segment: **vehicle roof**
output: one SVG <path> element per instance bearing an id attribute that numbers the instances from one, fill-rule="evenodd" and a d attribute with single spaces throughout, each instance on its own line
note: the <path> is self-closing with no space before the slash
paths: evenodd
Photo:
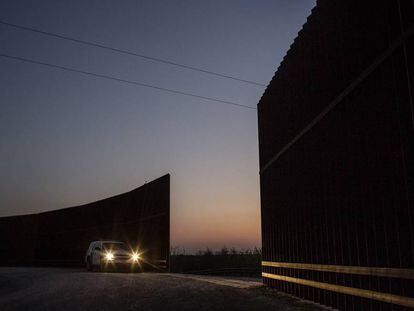
<path id="1" fill-rule="evenodd" d="M 114 243 L 123 244 L 125 243 L 121 241 L 109 240 L 98 240 L 96 241 L 92 241 L 91 244 L 94 243 Z"/>

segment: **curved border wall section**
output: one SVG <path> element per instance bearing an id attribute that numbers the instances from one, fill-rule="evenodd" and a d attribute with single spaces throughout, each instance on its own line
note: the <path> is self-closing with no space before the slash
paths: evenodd
<path id="1" fill-rule="evenodd" d="M 145 252 L 145 257 L 148 262 L 162 270 L 168 270 L 169 260 L 170 226 L 170 175 L 168 174 L 129 192 L 91 203 L 79 206 L 35 214 L 0 218 L 0 265 L 79 266 L 84 264 L 84 256 L 90 242 L 94 240 L 121 240 Z"/>

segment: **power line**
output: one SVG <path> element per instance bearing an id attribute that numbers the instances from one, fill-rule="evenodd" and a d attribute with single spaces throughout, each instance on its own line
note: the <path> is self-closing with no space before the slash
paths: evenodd
<path id="1" fill-rule="evenodd" d="M 219 73 L 192 66 L 182 64 L 159 58 L 153 57 L 146 55 L 124 50 L 93 42 L 78 39 L 69 37 L 59 34 L 48 32 L 33 28 L 15 24 L 10 23 L 0 20 L 0 24 L 20 29 L 37 33 L 44 35 L 53 37 L 74 42 L 86 45 L 108 50 L 141 58 L 152 61 L 166 64 L 179 67 L 190 70 L 201 72 L 203 73 L 237 81 L 254 85 L 265 87 L 267 85 L 257 82 L 243 79 L 232 76 Z"/>
<path id="2" fill-rule="evenodd" d="M 220 103 L 239 107 L 249 109 L 256 110 L 256 108 L 249 106 L 229 101 L 199 95 L 195 94 L 172 89 L 165 88 L 154 85 L 147 84 L 135 81 L 123 79 L 107 75 L 104 75 L 63 66 L 48 63 L 25 58 L 21 57 L 14 56 L 6 54 L 0 54 L 0 57 L 21 61 L 26 63 L 30 63 L 45 66 L 62 70 L 81 74 L 120 82 L 135 85 L 154 89 L 166 92 L 183 95 Z"/>

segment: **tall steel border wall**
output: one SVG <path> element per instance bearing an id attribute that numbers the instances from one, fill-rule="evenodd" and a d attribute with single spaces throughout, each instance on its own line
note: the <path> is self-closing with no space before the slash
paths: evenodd
<path id="1" fill-rule="evenodd" d="M 132 191 L 95 202 L 79 206 L 35 214 L 0 218 L 0 265 L 53 266 L 79 266 L 84 265 L 84 257 L 90 242 L 94 240 L 121 240 L 144 252 L 143 256 L 148 263 L 147 268 L 155 265 L 157 270 L 164 271 L 168 270 L 169 264 L 170 230 L 170 175 L 167 174 Z"/>
<path id="2" fill-rule="evenodd" d="M 263 256 L 262 273 L 264 284 L 281 291 L 343 310 L 406 310 L 414 308 L 414 134 L 414 1 L 408 0 L 345 0 L 320 0 L 295 40 L 262 97 L 258 106 Z"/>

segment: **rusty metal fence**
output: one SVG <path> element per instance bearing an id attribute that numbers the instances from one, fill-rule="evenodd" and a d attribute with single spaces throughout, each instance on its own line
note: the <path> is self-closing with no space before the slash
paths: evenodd
<path id="1" fill-rule="evenodd" d="M 264 283 L 279 290 L 343 310 L 404 310 L 414 308 L 414 208 L 413 203 L 414 155 L 414 1 L 404 0 L 357 1 L 353 0 L 320 0 L 290 48 L 258 105 L 263 258 L 262 273 Z"/>
<path id="2" fill-rule="evenodd" d="M 36 214 L 0 218 L 0 265 L 80 266 L 84 264 L 84 256 L 91 240 L 120 240 L 140 249 L 144 253 L 143 256 L 148 263 L 147 267 L 152 267 L 162 271 L 168 270 L 169 264 L 170 224 L 170 175 L 165 175 L 132 191 L 85 205 Z"/>

